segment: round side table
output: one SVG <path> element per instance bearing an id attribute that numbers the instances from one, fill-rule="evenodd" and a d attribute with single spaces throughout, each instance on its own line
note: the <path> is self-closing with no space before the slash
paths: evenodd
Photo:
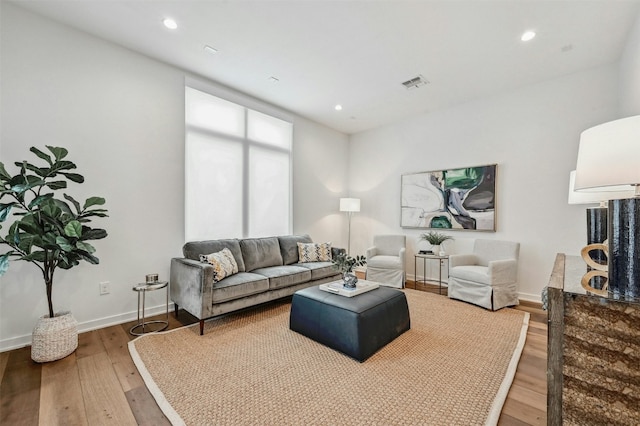
<path id="1" fill-rule="evenodd" d="M 138 298 L 138 307 L 137 324 L 130 329 L 130 334 L 138 336 L 151 332 L 156 332 L 161 331 L 167 328 L 169 323 L 168 300 L 169 296 L 168 287 L 168 281 L 159 281 L 151 284 L 143 283 L 137 285 L 132 288 L 133 291 L 137 292 Z M 161 320 L 145 321 L 145 297 L 147 292 L 152 291 L 159 290 L 164 288 L 166 292 L 166 320 Z M 162 327 L 152 330 L 149 329 L 149 324 L 162 324 Z M 135 330 L 141 327 L 141 331 L 137 331 Z"/>

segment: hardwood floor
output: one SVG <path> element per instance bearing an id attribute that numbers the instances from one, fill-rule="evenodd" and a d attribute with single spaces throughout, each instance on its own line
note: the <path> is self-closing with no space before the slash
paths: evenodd
<path id="1" fill-rule="evenodd" d="M 74 354 L 56 362 L 41 364 L 34 363 L 30 358 L 30 346 L 0 354 L 0 424 L 5 425 L 168 425 L 168 422 L 144 384 L 129 354 L 127 344 L 133 337 L 128 332 L 135 322 L 131 322 L 80 334 L 78 348 Z M 547 316 L 537 303 L 523 302 L 516 309 L 530 312 L 530 322 L 526 342 L 515 377 L 502 411 L 498 425 L 546 425 L 546 384 Z M 171 313 L 169 330 L 197 322 L 195 318 L 181 310 L 179 320 Z M 438 294 L 438 286 L 418 284 L 417 289 Z M 415 288 L 415 283 L 408 281 L 407 288 Z M 443 288 L 443 298 L 447 288 Z"/>

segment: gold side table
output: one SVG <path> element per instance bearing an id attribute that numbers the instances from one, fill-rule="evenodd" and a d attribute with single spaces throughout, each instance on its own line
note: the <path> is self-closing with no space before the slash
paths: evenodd
<path id="1" fill-rule="evenodd" d="M 147 333 L 161 331 L 167 328 L 169 323 L 169 313 L 168 309 L 169 301 L 168 281 L 159 281 L 157 282 L 148 284 L 146 283 L 140 283 L 132 288 L 133 291 L 137 292 L 138 298 L 138 307 L 137 324 L 130 329 L 130 334 L 137 336 L 140 336 Z M 145 321 L 145 305 L 146 293 L 150 291 L 156 291 L 156 290 L 165 289 L 166 293 L 166 300 L 165 304 L 166 308 L 166 320 L 161 320 Z M 149 329 L 149 324 L 161 324 L 164 326 L 153 330 Z M 135 330 L 141 327 L 141 331 L 137 331 Z"/>

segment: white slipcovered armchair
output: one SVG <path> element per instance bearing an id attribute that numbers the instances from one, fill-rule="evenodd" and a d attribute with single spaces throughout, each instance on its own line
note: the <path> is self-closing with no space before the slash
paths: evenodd
<path id="1" fill-rule="evenodd" d="M 479 239 L 475 241 L 472 254 L 450 255 L 449 263 L 448 297 L 475 304 L 491 310 L 497 310 L 507 306 L 518 305 L 517 284 L 517 272 L 520 243 Z"/>
<path id="2" fill-rule="evenodd" d="M 366 279 L 377 282 L 383 285 L 398 288 L 403 288 L 405 281 L 405 258 L 406 236 L 402 235 L 377 235 L 372 238 L 374 246 L 367 249 L 366 254 L 367 265 L 366 266 Z"/>

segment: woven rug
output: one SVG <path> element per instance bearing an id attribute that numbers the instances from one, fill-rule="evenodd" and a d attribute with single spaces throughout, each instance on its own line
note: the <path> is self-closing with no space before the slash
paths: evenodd
<path id="1" fill-rule="evenodd" d="M 173 424 L 202 425 L 417 425 L 451 425 L 496 424 L 514 375 L 525 340 L 529 315 L 521 310 L 505 309 L 495 312 L 433 294 L 406 289 L 412 327 L 362 364 L 288 329 L 290 303 L 283 302 L 205 322 L 205 336 L 199 336 L 197 324 L 163 333 L 145 335 L 129 343 L 131 355 L 146 384 L 167 417 Z"/>

